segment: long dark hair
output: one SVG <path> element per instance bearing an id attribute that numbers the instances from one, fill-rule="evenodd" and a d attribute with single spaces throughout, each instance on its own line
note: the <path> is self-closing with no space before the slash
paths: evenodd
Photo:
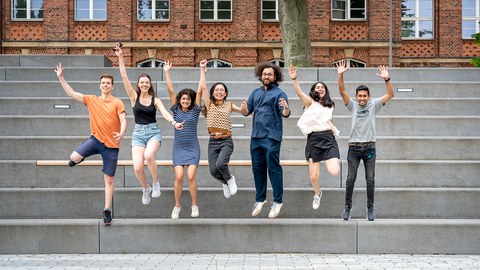
<path id="1" fill-rule="evenodd" d="M 138 85 L 141 78 L 148 78 L 148 79 L 150 83 L 150 87 L 148 91 L 148 94 L 154 97 L 156 97 L 156 94 L 154 89 L 153 86 L 151 78 L 148 74 L 144 73 L 143 73 L 139 75 L 137 81 L 137 90 L 136 88 L 137 95 L 140 95 L 141 92 L 139 87 Z"/>
<path id="2" fill-rule="evenodd" d="M 314 83 L 311 87 L 309 95 L 314 101 L 319 102 L 322 106 L 330 108 L 335 107 L 335 103 L 333 101 L 330 97 L 329 92 L 327 85 L 323 82 L 319 81 L 319 82 Z M 314 91 L 318 83 L 319 85 L 319 83 L 324 86 L 325 90 L 325 95 L 321 98 L 318 92 Z"/>
<path id="3" fill-rule="evenodd" d="M 183 95 L 187 95 L 190 97 L 191 101 L 191 103 L 187 110 L 190 110 L 194 108 L 194 106 L 195 102 L 197 93 L 193 90 L 189 88 L 184 88 L 186 89 L 182 89 L 177 95 L 176 97 L 176 101 L 179 105 L 180 103 L 181 98 Z"/>
<path id="4" fill-rule="evenodd" d="M 218 82 L 214 84 L 213 84 L 211 88 L 210 89 L 210 95 L 209 97 L 210 101 L 216 104 L 216 100 L 214 96 L 213 95 L 215 89 L 217 85 L 222 85 L 224 87 L 226 95 L 225 96 L 223 100 L 226 101 L 226 99 L 228 96 L 228 90 L 227 86 L 223 83 L 222 82 Z"/>
<path id="5" fill-rule="evenodd" d="M 282 82 L 284 79 L 283 74 L 280 67 L 272 63 L 268 62 L 262 62 L 257 65 L 254 72 L 256 78 L 261 81 L 262 77 L 263 70 L 266 68 L 272 68 L 274 71 L 275 81 L 274 79 L 273 83 L 278 86 L 280 82 Z"/>

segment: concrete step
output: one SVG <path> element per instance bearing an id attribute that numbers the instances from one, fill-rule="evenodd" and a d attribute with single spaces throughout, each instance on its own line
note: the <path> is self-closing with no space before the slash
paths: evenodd
<path id="1" fill-rule="evenodd" d="M 480 116 L 399 116 L 379 115 L 376 120 L 376 131 L 378 136 L 480 136 Z M 88 135 L 90 131 L 89 123 L 89 119 L 87 115 L 39 115 L 0 115 L 0 126 L 8 127 L 10 128 L 0 130 L 0 136 L 13 136 L 17 135 L 24 136 L 69 136 Z M 246 118 L 238 114 L 232 114 L 233 134 L 236 136 L 247 136 L 251 135 L 251 117 Z M 301 130 L 296 126 L 299 119 L 299 115 L 294 115 L 284 120 L 284 136 L 302 136 Z M 347 136 L 350 132 L 351 124 L 351 120 L 350 116 L 344 115 L 338 115 L 334 117 L 335 126 L 341 131 L 341 135 Z M 174 131 L 170 123 L 164 120 L 160 113 L 157 121 L 163 136 L 173 136 Z M 208 134 L 206 127 L 206 122 L 204 117 L 200 117 L 198 127 L 198 134 L 204 136 Z M 134 123 L 133 116 L 130 114 L 127 118 L 128 124 L 126 134 L 132 134 Z"/>
<path id="2" fill-rule="evenodd" d="M 377 159 L 394 160 L 480 160 L 480 137 L 436 137 L 414 136 L 407 137 L 385 136 L 377 136 Z M 0 160 L 10 160 L 67 159 L 75 148 L 86 140 L 89 136 L 0 136 Z M 284 160 L 304 160 L 305 136 L 284 136 L 282 143 L 280 158 Z M 231 157 L 232 160 L 241 160 L 250 159 L 250 154 L 248 150 L 250 146 L 250 136 L 234 136 L 235 149 Z M 173 145 L 173 136 L 163 136 L 162 145 L 157 155 L 162 159 L 170 159 Z M 132 136 L 125 136 L 121 144 L 119 159 L 131 159 L 130 146 Z M 341 159 L 346 159 L 348 148 L 348 137 L 340 136 L 338 140 Z M 199 142 L 201 150 L 201 159 L 207 159 L 207 147 L 209 138 L 205 136 L 199 136 Z M 455 149 L 450 151 L 444 149 Z"/>
<path id="3" fill-rule="evenodd" d="M 103 55 L 0 55 L 0 67 L 19 67 L 26 68 L 39 67 L 43 67 L 54 68 L 58 63 L 62 63 L 62 65 L 70 67 L 112 67 L 112 63 L 108 58 Z"/>
<path id="4" fill-rule="evenodd" d="M 259 219 L 200 219 L 171 220 L 163 219 L 114 219 L 113 225 L 107 227 L 98 219 L 53 219 L 0 220 L 0 254 L 83 253 L 89 254 L 162 253 L 262 253 L 266 251 L 278 253 L 366 254 L 398 253 L 403 254 L 477 254 L 480 247 L 480 219 L 433 219 L 429 220 L 409 219 L 378 219 L 373 222 L 362 220 L 352 220 L 347 222 L 337 219 L 277 219 L 273 220 Z M 272 237 L 273 232 L 282 237 Z"/>
<path id="5" fill-rule="evenodd" d="M 389 73 L 393 82 L 416 81 L 424 82 L 431 81 L 468 82 L 477 81 L 480 76 L 480 70 L 473 68 L 390 68 Z M 56 80 L 52 67 L 4 67 L 5 76 L 5 80 L 50 81 Z M 66 71 L 65 74 L 67 80 L 94 81 L 103 73 L 109 73 L 120 79 L 118 67 L 93 68 L 91 67 L 75 67 L 64 65 Z M 257 80 L 254 75 L 254 68 L 232 68 L 230 69 L 209 69 L 208 76 L 209 80 L 216 81 L 234 81 Z M 334 82 L 337 78 L 337 68 L 303 68 L 298 71 L 300 75 L 300 81 L 324 81 L 329 80 Z M 371 82 L 377 82 L 382 79 L 375 75 L 379 70 L 375 68 L 361 68 L 348 71 L 344 76 L 345 82 L 355 82 L 363 84 Z M 183 81 L 194 80 L 198 81 L 199 75 L 199 68 L 174 68 L 172 71 L 172 76 L 176 80 Z M 135 80 L 138 74 L 136 71 L 143 71 L 151 75 L 153 80 L 164 80 L 158 75 L 163 75 L 163 68 L 129 68 L 128 74 Z M 285 81 L 289 81 L 288 69 L 282 69 Z"/>
<path id="6" fill-rule="evenodd" d="M 381 219 L 398 218 L 413 219 L 425 219 L 446 218 L 450 219 L 465 218 L 475 219 L 480 217 L 480 209 L 474 205 L 480 205 L 480 188 L 377 188 L 375 192 L 375 206 L 377 218 Z M 24 189 L 10 188 L 0 190 L 2 201 L 0 208 L 0 219 L 61 218 L 71 218 L 75 219 L 88 218 L 98 218 L 103 208 L 104 202 L 104 190 L 100 188 L 70 188 Z M 345 189 L 341 188 L 324 188 L 320 209 L 312 210 L 313 191 L 311 189 L 288 188 L 284 190 L 284 205 L 279 218 L 339 218 L 343 210 Z M 255 202 L 255 193 L 254 188 L 240 188 L 236 195 L 228 199 L 224 198 L 222 188 L 198 188 L 198 203 L 201 218 L 250 218 L 252 209 Z M 141 201 L 142 193 L 139 188 L 116 188 L 113 200 L 113 210 L 114 218 L 169 218 L 174 205 L 173 188 L 163 188 L 161 197 L 152 199 L 149 205 L 143 205 Z M 358 188 L 354 191 L 352 214 L 352 218 L 366 218 L 366 193 L 364 188 Z M 180 214 L 180 218 L 189 218 L 191 212 L 190 207 L 191 203 L 188 189 L 184 189 L 182 197 L 182 210 Z M 269 203 L 259 216 L 263 218 L 267 217 L 271 204 Z M 272 191 L 268 190 L 267 199 L 272 201 Z"/>
<path id="7" fill-rule="evenodd" d="M 480 115 L 480 98 L 396 98 L 391 101 L 379 112 L 379 116 L 476 116 Z M 89 115 L 85 106 L 67 97 L 31 97 L 27 98 L 7 97 L 2 97 L 0 100 L 0 115 Z M 300 116 L 303 112 L 304 104 L 297 98 L 292 98 L 289 101 L 292 112 L 292 116 Z M 345 115 L 350 115 L 346 107 L 338 97 L 333 101 L 337 104 L 334 113 L 334 117 Z M 130 100 L 125 96 L 120 99 L 124 102 L 127 114 L 132 114 Z M 240 107 L 244 98 L 233 98 L 228 100 Z M 168 98 L 162 97 L 162 101 L 166 108 L 170 109 L 170 103 Z M 240 114 L 233 113 L 239 117 Z"/>
<path id="8" fill-rule="evenodd" d="M 439 160 L 376 160 L 376 187 L 388 187 L 409 188 L 413 187 L 424 188 L 446 187 L 451 188 L 480 188 L 480 160 L 461 161 Z M 72 168 L 65 166 L 36 166 L 36 160 L 0 160 L 0 188 L 86 188 L 91 187 L 100 188 L 104 186 L 101 166 L 86 166 L 82 165 Z M 283 166 L 285 188 L 310 188 L 307 166 Z M 329 175 L 322 164 L 320 180 L 322 188 L 336 188 L 345 187 L 348 166 L 346 160 L 341 160 L 342 173 L 336 177 Z M 119 165 L 116 172 L 115 181 L 115 187 L 141 187 L 134 174 L 132 166 Z M 253 187 L 253 175 L 250 166 L 230 166 L 231 173 L 236 177 L 237 185 L 242 188 Z M 199 166 L 196 176 L 198 186 L 204 188 L 216 188 L 221 186 L 210 174 L 207 166 Z M 158 166 L 161 186 L 167 188 L 173 187 L 174 174 L 171 166 Z M 363 166 L 359 166 L 356 186 L 365 188 L 365 182 Z M 147 169 L 145 168 L 146 175 L 150 175 Z M 183 187 L 187 187 L 186 180 Z M 151 184 L 151 178 L 147 181 Z"/>
<path id="9" fill-rule="evenodd" d="M 468 97 L 480 97 L 480 85 L 479 81 L 464 82 L 418 81 L 406 81 L 404 82 L 395 82 L 393 85 L 395 93 L 395 98 L 416 97 L 442 98 L 449 97 L 453 98 Z M 65 94 L 60 85 L 57 79 L 50 81 L 0 81 L 0 97 L 65 97 Z M 244 98 L 248 97 L 252 90 L 260 86 L 259 82 L 248 78 L 238 81 L 226 81 L 224 78 L 220 80 L 225 82 L 229 91 L 229 98 Z M 86 94 L 93 94 L 97 95 L 99 92 L 99 75 L 92 81 L 80 81 L 68 80 L 69 84 L 77 91 Z M 173 80 L 173 86 L 176 91 L 186 88 L 197 90 L 198 82 L 190 78 L 187 80 Z M 372 97 L 382 96 L 385 92 L 385 83 L 381 81 L 371 81 L 368 85 Z M 120 77 L 115 77 L 114 91 L 114 95 L 120 97 L 127 97 L 122 83 Z M 333 80 L 324 81 L 327 85 L 329 89 L 331 97 L 340 99 L 337 81 Z M 297 96 L 290 81 L 282 82 L 280 86 L 290 99 Z M 168 96 L 165 81 L 155 81 L 153 83 L 158 95 L 164 97 Z M 358 82 L 345 82 L 346 89 L 349 94 L 354 96 L 356 87 L 361 83 Z M 317 81 L 300 81 L 303 92 L 308 93 L 312 84 Z M 218 80 L 211 80 L 207 76 L 207 88 L 209 89 Z M 130 79 L 135 89 L 137 77 L 134 77 L 133 70 Z M 413 91 L 405 91 L 410 88 Z"/>

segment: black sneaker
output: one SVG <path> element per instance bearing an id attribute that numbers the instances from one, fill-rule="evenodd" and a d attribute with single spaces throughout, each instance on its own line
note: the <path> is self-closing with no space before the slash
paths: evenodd
<path id="1" fill-rule="evenodd" d="M 346 207 L 345 208 L 342 214 L 342 218 L 346 221 L 349 220 L 350 216 L 350 211 L 351 209 Z"/>
<path id="2" fill-rule="evenodd" d="M 367 218 L 369 221 L 373 221 L 376 217 L 375 211 L 373 207 L 371 208 L 367 208 Z"/>
<path id="3" fill-rule="evenodd" d="M 69 167 L 73 167 L 85 160 L 85 158 L 83 158 L 77 163 L 73 162 L 75 161 L 70 160 L 68 164 Z"/>
<path id="4" fill-rule="evenodd" d="M 111 211 L 109 210 L 104 210 L 103 212 L 103 216 L 104 224 L 106 225 L 110 225 L 112 222 Z"/>

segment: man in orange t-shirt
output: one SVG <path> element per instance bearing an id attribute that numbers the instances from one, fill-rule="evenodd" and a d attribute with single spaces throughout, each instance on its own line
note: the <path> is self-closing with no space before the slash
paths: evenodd
<path id="1" fill-rule="evenodd" d="M 103 168 L 105 187 L 105 205 L 103 213 L 103 217 L 105 225 L 110 225 L 112 221 L 111 212 L 111 207 L 114 190 L 114 177 L 117 165 L 120 143 L 126 130 L 126 114 L 123 102 L 111 94 L 114 80 L 112 75 L 106 74 L 102 75 L 100 79 L 101 96 L 89 95 L 84 95 L 74 91 L 72 87 L 67 83 L 63 76 L 63 68 L 60 63 L 56 68 L 55 71 L 62 86 L 67 95 L 79 103 L 85 104 L 88 109 L 90 118 L 91 135 L 89 139 L 81 145 L 71 154 L 70 159 L 69 166 L 73 167 L 88 157 L 95 154 L 101 154 L 103 162 Z"/>

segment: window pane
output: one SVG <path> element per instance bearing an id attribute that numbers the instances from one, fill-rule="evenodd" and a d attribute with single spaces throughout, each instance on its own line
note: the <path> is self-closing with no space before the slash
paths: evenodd
<path id="1" fill-rule="evenodd" d="M 106 0 L 94 0 L 93 3 L 93 9 L 106 9 L 107 7 Z"/>
<path id="2" fill-rule="evenodd" d="M 425 38 L 429 38 L 433 37 L 433 21 L 419 21 L 419 37 Z"/>
<path id="3" fill-rule="evenodd" d="M 147 61 L 147 62 L 138 63 L 137 66 L 138 67 L 151 67 L 152 65 L 151 61 Z"/>
<path id="4" fill-rule="evenodd" d="M 419 0 L 419 17 L 433 17 L 433 9 L 432 0 Z"/>
<path id="5" fill-rule="evenodd" d="M 466 29 L 462 29 L 462 37 L 465 38 L 472 38 L 471 35 L 475 34 L 475 29 L 471 29 L 467 28 Z"/>
<path id="6" fill-rule="evenodd" d="M 213 16 L 213 11 L 201 11 L 201 19 L 211 19 L 215 18 Z"/>
<path id="7" fill-rule="evenodd" d="M 27 18 L 27 13 L 25 9 L 14 9 L 14 19 L 23 19 Z"/>
<path id="8" fill-rule="evenodd" d="M 350 5 L 351 8 L 365 8 L 365 0 L 351 0 Z"/>
<path id="9" fill-rule="evenodd" d="M 152 19 L 152 11 L 147 9 L 143 10 L 139 10 L 138 13 L 138 19 Z"/>
<path id="10" fill-rule="evenodd" d="M 201 9 L 203 10 L 207 9 L 209 10 L 213 10 L 214 8 L 214 2 L 212 1 L 201 1 Z"/>
<path id="11" fill-rule="evenodd" d="M 465 17 L 474 17 L 475 15 L 475 0 L 463 0 L 462 3 L 462 16 Z"/>
<path id="12" fill-rule="evenodd" d="M 156 1 L 156 8 L 159 9 L 169 9 L 169 1 Z"/>
<path id="13" fill-rule="evenodd" d="M 76 4 L 75 8 L 78 10 L 83 9 L 89 9 L 89 1 L 87 0 L 76 0 Z"/>
<path id="14" fill-rule="evenodd" d="M 346 12 L 341 10 L 333 10 L 332 13 L 333 18 L 338 19 L 345 19 Z"/>
<path id="15" fill-rule="evenodd" d="M 229 1 L 219 1 L 218 4 L 218 9 L 231 9 L 231 2 Z"/>
<path id="16" fill-rule="evenodd" d="M 276 19 L 276 12 L 274 11 L 264 11 L 262 14 L 262 19 Z"/>
<path id="17" fill-rule="evenodd" d="M 14 7 L 18 9 L 26 9 L 27 5 L 26 1 L 24 0 L 15 0 L 14 3 Z"/>
<path id="18" fill-rule="evenodd" d="M 462 23 L 462 28 L 470 28 L 475 29 L 475 22 L 476 24 L 475 20 L 463 20 Z"/>
<path id="19" fill-rule="evenodd" d="M 226 62 L 221 61 L 217 61 L 217 67 L 220 68 L 226 68 L 231 67 L 231 64 L 230 64 Z"/>
<path id="20" fill-rule="evenodd" d="M 156 14 L 156 19 L 169 19 L 169 12 L 167 11 L 157 11 Z"/>
<path id="21" fill-rule="evenodd" d="M 402 37 L 415 37 L 415 33 L 414 29 L 415 23 L 414 21 L 402 21 Z"/>
<path id="22" fill-rule="evenodd" d="M 106 10 L 94 10 L 93 13 L 93 19 L 104 19 L 108 18 L 106 16 Z"/>
<path id="23" fill-rule="evenodd" d="M 38 9 L 36 10 L 31 10 L 30 14 L 30 18 L 35 19 L 42 19 L 43 17 L 43 10 L 38 10 Z"/>
<path id="24" fill-rule="evenodd" d="M 218 19 L 231 19 L 231 12 L 229 11 L 219 11 L 218 14 Z"/>
<path id="25" fill-rule="evenodd" d="M 345 9 L 346 7 L 345 0 L 332 0 L 332 9 Z"/>
<path id="26" fill-rule="evenodd" d="M 43 9 L 43 0 L 31 0 L 31 8 L 34 9 Z"/>
<path id="27" fill-rule="evenodd" d="M 365 14 L 364 10 L 351 10 L 350 15 L 351 18 L 365 18 Z"/>
<path id="28" fill-rule="evenodd" d="M 87 19 L 89 18 L 89 14 L 88 10 L 77 10 L 76 13 L 76 18 L 79 19 Z"/>
<path id="29" fill-rule="evenodd" d="M 265 9 L 274 9 L 276 8 L 276 4 L 275 1 L 262 1 L 262 8 Z"/>
<path id="30" fill-rule="evenodd" d="M 402 17 L 415 17 L 415 2 L 411 0 L 402 0 Z"/>

